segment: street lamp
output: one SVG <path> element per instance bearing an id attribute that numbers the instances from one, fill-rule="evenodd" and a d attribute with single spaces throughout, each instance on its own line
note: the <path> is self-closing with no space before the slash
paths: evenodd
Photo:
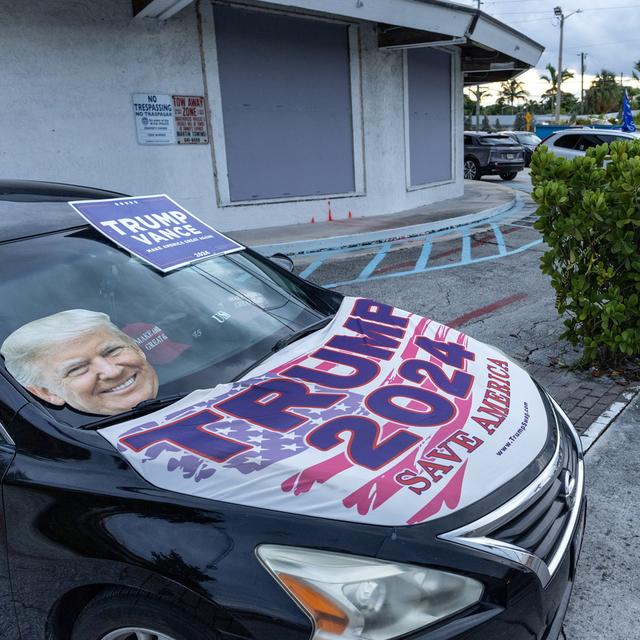
<path id="1" fill-rule="evenodd" d="M 555 109 L 555 119 L 558 124 L 560 121 L 561 92 L 562 76 L 563 38 L 564 23 L 568 18 L 577 13 L 582 13 L 581 8 L 565 16 L 560 6 L 556 6 L 554 9 L 554 15 L 560 19 L 560 35 L 559 58 L 557 77 L 557 91 Z"/>

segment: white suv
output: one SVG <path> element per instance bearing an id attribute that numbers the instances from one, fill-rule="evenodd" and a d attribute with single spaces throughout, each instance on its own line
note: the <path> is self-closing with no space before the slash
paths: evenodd
<path id="1" fill-rule="evenodd" d="M 617 130 L 582 128 L 576 128 L 559 131 L 544 139 L 541 144 L 547 147 L 555 154 L 569 159 L 585 155 L 588 149 L 605 143 L 609 143 L 622 140 L 632 140 L 640 138 L 638 134 L 624 132 Z"/>

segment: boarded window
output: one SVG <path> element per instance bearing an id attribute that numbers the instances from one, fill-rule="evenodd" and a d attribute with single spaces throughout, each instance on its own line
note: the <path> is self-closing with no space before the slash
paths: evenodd
<path id="1" fill-rule="evenodd" d="M 344 25 L 219 5 L 214 7 L 225 139 L 231 201 L 239 201 L 355 192 L 352 114 L 348 26 Z"/>
<path id="2" fill-rule="evenodd" d="M 451 84 L 451 56 L 445 52 L 429 49 L 414 49 L 407 52 L 408 70 L 408 96 L 410 163 L 410 185 L 417 186 L 452 180 L 452 107 Z"/>

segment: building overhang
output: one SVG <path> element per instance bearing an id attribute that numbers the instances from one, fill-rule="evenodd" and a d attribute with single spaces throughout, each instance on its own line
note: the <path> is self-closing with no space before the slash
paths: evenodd
<path id="1" fill-rule="evenodd" d="M 543 46 L 514 29 L 479 10 L 469 7 L 439 0 L 274 0 L 264 1 L 241 0 L 237 3 L 249 6 L 278 7 L 301 10 L 319 15 L 354 19 L 378 23 L 379 48 L 389 50 L 455 46 L 461 49 L 465 85 L 504 81 L 516 76 L 537 64 L 544 50 Z M 132 0 L 136 17 L 167 19 L 193 2 L 193 0 Z"/>
<path id="2" fill-rule="evenodd" d="M 161 20 L 165 20 L 170 18 L 193 2 L 193 0 L 132 0 L 134 17 L 139 18 L 151 18 Z"/>

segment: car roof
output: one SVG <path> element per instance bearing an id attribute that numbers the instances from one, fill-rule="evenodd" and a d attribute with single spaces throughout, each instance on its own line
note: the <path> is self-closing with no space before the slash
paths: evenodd
<path id="1" fill-rule="evenodd" d="M 625 132 L 618 129 L 607 129 L 588 127 L 572 127 L 572 128 L 554 132 L 555 133 L 551 135 L 566 134 L 575 134 L 586 133 L 618 135 L 627 136 L 632 138 L 637 137 L 635 134 L 629 132 Z"/>
<path id="2" fill-rule="evenodd" d="M 111 191 L 76 185 L 52 182 L 21 180 L 0 180 L 0 242 L 4 242 L 30 236 L 59 231 L 70 228 L 85 226 L 86 222 L 70 207 L 65 203 L 75 200 L 103 199 L 120 197 L 126 194 Z"/>
<path id="3" fill-rule="evenodd" d="M 499 136 L 508 137 L 504 131 L 494 132 L 490 132 L 482 131 L 478 132 L 474 131 L 464 131 L 464 135 L 475 135 L 480 137 L 484 137 L 489 136 L 494 137 Z"/>

